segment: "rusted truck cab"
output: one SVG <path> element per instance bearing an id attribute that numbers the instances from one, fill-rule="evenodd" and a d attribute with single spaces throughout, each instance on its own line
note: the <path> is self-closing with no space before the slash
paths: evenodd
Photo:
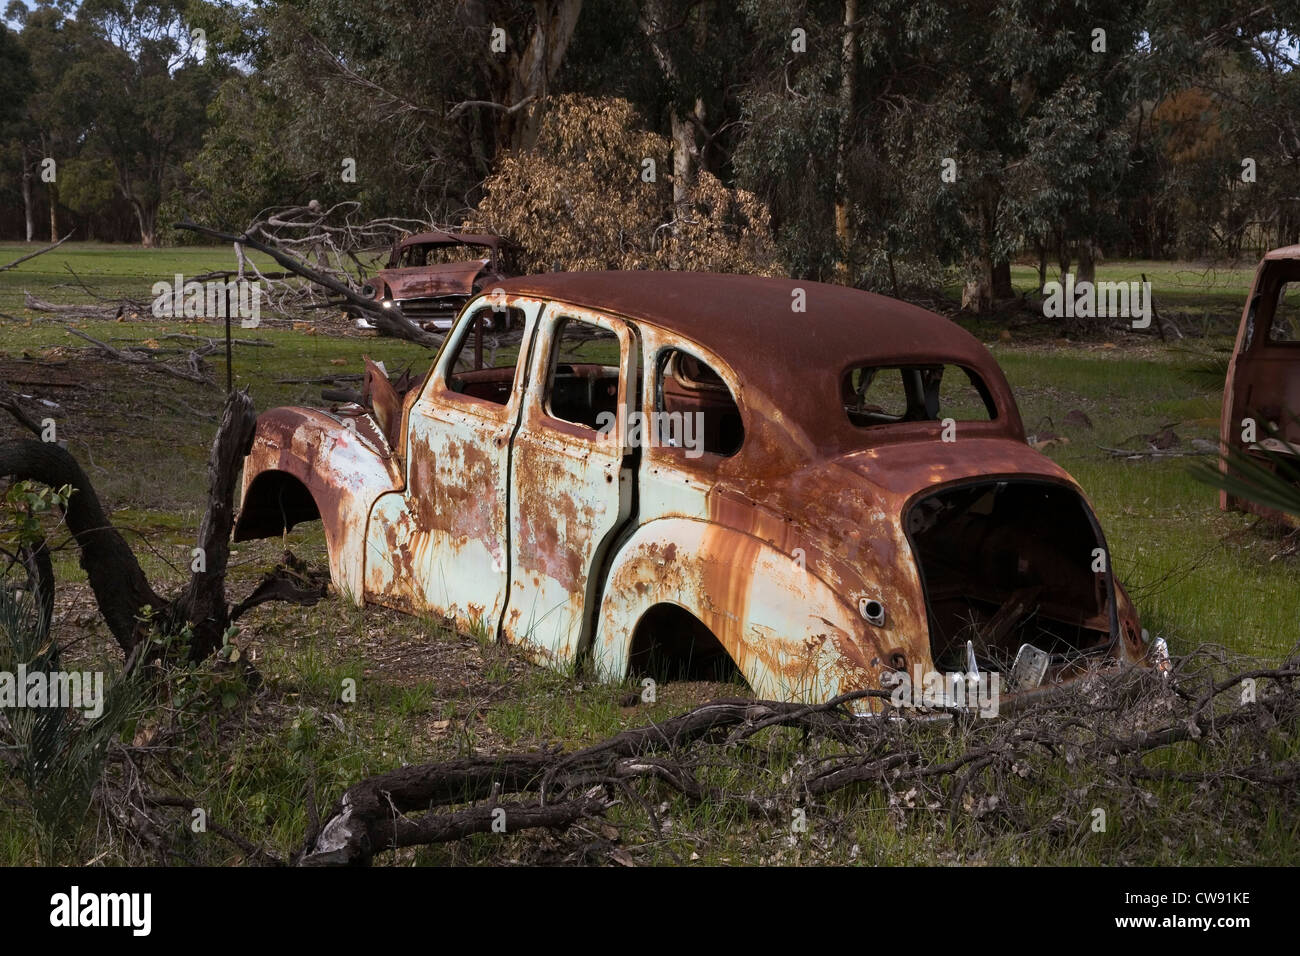
<path id="1" fill-rule="evenodd" d="M 467 304 L 423 383 L 400 401 L 370 369 L 371 414 L 360 416 L 281 408 L 263 415 L 246 466 L 237 537 L 277 534 L 298 520 L 323 519 L 334 582 L 354 600 L 454 618 L 459 627 L 518 645 L 539 661 L 564 670 L 580 663 L 611 682 L 640 674 L 716 677 L 733 668 L 762 697 L 812 702 L 888 685 L 891 674 L 979 670 L 1016 678 L 1021 692 L 1051 685 L 1094 667 L 1149 658 L 1135 610 L 1114 575 L 1102 529 L 1079 487 L 1065 471 L 1027 445 L 1018 409 L 997 363 L 973 337 L 939 315 L 887 298 L 821 283 L 692 273 L 546 274 L 513 279 Z"/>
<path id="2" fill-rule="evenodd" d="M 1227 375 L 1222 407 L 1221 442 L 1225 449 L 1235 449 L 1263 467 L 1276 471 L 1276 455 L 1294 461 L 1296 448 L 1300 446 L 1300 246 L 1288 246 L 1267 253 L 1259 265 L 1243 311 Z M 1225 510 L 1242 510 L 1257 513 L 1280 522 L 1294 523 L 1295 518 L 1221 491 L 1220 506 Z M 1220 468 L 1229 469 L 1225 455 Z"/>

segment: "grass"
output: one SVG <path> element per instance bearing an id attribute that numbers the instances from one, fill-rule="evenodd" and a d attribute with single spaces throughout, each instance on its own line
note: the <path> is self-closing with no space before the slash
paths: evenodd
<path id="1" fill-rule="evenodd" d="M 61 304 L 84 303 L 90 298 L 77 279 L 96 294 L 112 299 L 124 297 L 151 298 L 150 290 L 155 282 L 164 281 L 171 284 L 177 272 L 188 277 L 236 267 L 233 249 L 228 246 L 182 246 L 150 249 L 96 242 L 68 242 L 56 249 L 0 274 L 0 312 L 17 315 L 23 309 L 23 291 L 27 290 L 45 300 Z M 41 247 L 42 243 L 0 243 L 0 266 Z M 249 258 L 261 269 L 280 270 L 272 259 L 252 251 Z"/>
<path id="2" fill-rule="evenodd" d="M 335 595 L 313 608 L 267 604 L 248 615 L 236 640 L 266 681 L 256 690 L 209 666 L 177 679 L 193 740 L 156 785 L 190 795 L 221 820 L 282 853 L 297 847 L 309 825 L 303 795 L 312 789 L 323 806 L 360 777 L 406 763 L 553 745 L 581 747 L 628 727 L 664 718 L 711 697 L 744 693 L 734 685 L 661 683 L 655 703 L 629 703 L 634 690 L 538 669 L 481 634 L 453 634 L 438 621 L 352 606 Z M 1188 477 L 1186 459 L 1125 461 L 1101 448 L 1143 448 L 1145 437 L 1171 425 L 1182 443 L 1216 440 L 1220 395 L 1215 383 L 1190 375 L 1197 356 L 1135 336 L 1094 343 L 999 337 L 995 325 L 972 324 L 1012 381 L 1028 431 L 1084 486 L 1107 533 L 1114 561 L 1152 632 L 1168 637 L 1175 654 L 1210 641 L 1236 652 L 1275 658 L 1295 644 L 1300 608 L 1300 564 L 1244 515 L 1220 513 L 1214 494 Z M 21 289 L 58 301 L 85 301 L 63 264 L 103 296 L 145 295 L 151 281 L 230 266 L 230 250 L 219 248 L 144 250 L 72 243 L 0 276 L 0 381 L 58 407 L 47 408 L 160 591 L 173 592 L 183 583 L 205 493 L 204 462 L 222 399 L 220 391 L 103 362 L 59 322 L 23 312 Z M 1167 846 L 1160 829 L 1184 824 L 1197 812 L 1175 792 L 1154 788 L 1169 807 L 1150 819 L 1122 823 L 1102 841 L 1007 833 L 975 843 L 950 833 L 944 814 L 899 822 L 898 811 L 878 789 L 839 797 L 835 814 L 813 819 L 805 836 L 731 808 L 666 799 L 658 814 L 670 823 L 662 835 L 648 830 L 639 807 L 618 807 L 607 824 L 638 862 L 1107 863 L 1119 856 L 1133 862 L 1295 862 L 1297 822 L 1281 811 L 1235 843 L 1206 823 L 1195 843 Z M 394 368 L 431 362 L 431 353 L 409 344 L 343 333 L 310 335 L 275 321 L 238 335 L 270 341 L 272 348 L 239 347 L 235 354 L 235 382 L 250 387 L 259 410 L 283 404 L 319 404 L 321 385 L 275 381 L 359 371 L 363 352 Z M 1228 324 L 1239 310 L 1251 272 L 1159 263 L 1105 263 L 1098 279 L 1122 279 L 1144 271 L 1156 284 L 1157 303 Z M 73 548 L 57 551 L 58 630 L 76 643 L 71 660 L 113 660 L 116 651 L 98 619 Z M 483 836 L 449 846 L 392 854 L 388 862 L 434 864 L 573 859 L 574 844 L 553 838 Z M 318 561 L 324 552 L 320 525 L 308 525 L 281 541 L 240 543 L 233 560 L 230 594 L 242 597 L 285 546 Z M 795 735 L 773 730 L 746 766 L 713 770 L 718 785 L 759 786 L 808 756 Z M 217 336 L 216 324 L 148 320 L 77 322 L 89 334 L 120 345 L 158 340 L 170 332 Z M 40 850 L 22 808 L 0 817 L 0 864 L 32 863 Z M 226 844 L 187 837 L 194 859 L 225 864 L 242 858 Z M 1193 770 L 1209 758 L 1190 746 L 1169 754 L 1176 768 Z M 51 862 L 84 862 L 103 851 L 88 830 L 71 858 Z M 1056 799 L 1064 777 L 1022 794 L 1026 803 Z M 1223 347 L 1222 328 L 1193 344 L 1204 352 Z M 1094 427 L 1065 423 L 1072 411 L 1084 411 Z M 1033 285 L 1033 269 L 1015 268 L 1016 283 Z M 0 264 L 21 253 L 22 246 L 0 246 Z M 0 439 L 19 435 L 8 419 L 0 421 Z M 211 358 L 215 379 L 225 377 L 220 354 Z M 0 800 L 15 798 L 8 784 L 0 784 Z M 111 847 L 104 863 L 126 859 Z"/>
<path id="3" fill-rule="evenodd" d="M 1127 461 L 1109 456 L 1100 448 L 1144 448 L 1144 438 L 1171 424 L 1182 443 L 1217 441 L 1220 393 L 1196 387 L 1184 374 L 1188 360 L 1178 351 L 1157 351 L 1134 358 L 1120 349 L 1015 350 L 998 345 L 992 348 L 1013 387 L 1029 432 L 1055 434 L 1069 441 L 1043 450 L 1081 482 L 1107 534 L 1118 575 L 1127 583 L 1142 612 L 1145 627 L 1168 638 L 1177 652 L 1203 642 L 1217 643 L 1241 653 L 1279 655 L 1295 644 L 1300 572 L 1294 561 L 1272 561 L 1277 542 L 1251 531 L 1256 519 L 1240 514 L 1219 512 L 1216 493 L 1190 477 L 1186 459 Z M 1065 415 L 1078 408 L 1094 423 L 1092 429 L 1064 424 Z"/>

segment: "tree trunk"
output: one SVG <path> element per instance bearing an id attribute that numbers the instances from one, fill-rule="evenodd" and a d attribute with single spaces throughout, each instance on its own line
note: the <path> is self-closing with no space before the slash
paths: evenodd
<path id="1" fill-rule="evenodd" d="M 842 283 L 851 285 L 854 280 L 851 253 L 852 238 L 850 227 L 848 187 L 847 182 L 848 155 L 852 140 L 851 132 L 855 106 L 855 71 L 858 55 L 858 0 L 844 0 L 844 33 L 841 52 L 841 81 L 839 95 L 841 122 L 837 141 L 835 163 L 835 197 L 834 224 L 838 253 L 836 271 L 837 279 Z"/>
<path id="2" fill-rule="evenodd" d="M 1054 236 L 1056 245 L 1057 263 L 1059 271 L 1058 281 L 1064 284 L 1071 266 L 1072 259 L 1069 247 L 1061 231 L 1057 229 Z"/>
<path id="3" fill-rule="evenodd" d="M 144 204 L 132 199 L 131 204 L 134 209 L 141 234 L 141 244 L 143 248 L 154 248 L 156 244 L 156 229 L 157 211 L 156 207 L 146 208 Z"/>
<path id="4" fill-rule="evenodd" d="M 679 222 L 687 212 L 692 189 L 696 180 L 700 157 L 696 136 L 697 124 L 702 125 L 705 113 L 705 105 L 702 97 L 696 96 L 691 114 L 685 114 L 675 103 L 669 118 L 672 149 L 673 180 L 672 184 L 673 212 L 672 237 L 680 240 L 682 233 Z M 671 86 L 679 82 L 680 71 L 668 47 L 660 40 L 670 21 L 662 0 L 647 0 L 642 9 L 639 24 L 655 58 L 665 83 Z M 707 36 L 703 31 L 705 22 L 702 16 L 697 22 L 697 42 L 707 42 Z M 675 260 L 669 264 L 671 268 L 680 268 L 680 262 Z"/>
<path id="5" fill-rule="evenodd" d="M 1078 247 L 1078 271 L 1076 275 L 1076 283 L 1086 281 L 1090 283 L 1095 282 L 1096 268 L 1096 252 L 1091 240 L 1083 240 Z"/>
<path id="6" fill-rule="evenodd" d="M 34 204 L 32 192 L 32 180 L 34 176 L 25 143 L 22 150 L 22 194 L 24 210 L 25 232 L 25 241 L 29 243 L 33 242 L 35 233 L 34 211 Z"/>
<path id="7" fill-rule="evenodd" d="M 192 573 L 187 589 L 176 603 L 184 619 L 194 629 L 189 652 L 192 660 L 202 660 L 221 647 L 224 632 L 230 621 L 230 611 L 226 599 L 225 583 L 235 511 L 234 502 L 236 484 L 244 459 L 251 448 L 256 426 L 256 416 L 247 392 L 235 391 L 228 397 L 211 450 L 208 465 L 208 505 L 200 526 L 198 544 L 205 558 L 204 571 Z"/>
<path id="8" fill-rule="evenodd" d="M 514 112 L 501 111 L 499 121 L 503 125 L 498 143 L 508 143 L 512 151 L 531 149 L 535 142 L 543 110 L 542 103 L 549 91 L 550 83 L 558 71 L 577 25 L 583 0 L 533 0 L 536 21 L 526 47 L 518 57 L 512 57 L 512 69 L 509 76 L 509 91 L 504 105 L 514 106 L 528 100 L 530 105 Z"/>
<path id="9" fill-rule="evenodd" d="M 673 200 L 675 212 L 680 216 L 689 200 L 691 188 L 694 182 L 698 165 L 698 149 L 696 143 L 694 125 L 686 118 L 674 112 L 671 118 L 671 135 L 673 147 Z M 703 102 L 697 98 L 695 108 L 697 117 L 703 113 Z"/>
<path id="10" fill-rule="evenodd" d="M 694 127 L 687 115 L 674 104 L 670 117 L 670 132 L 672 147 L 673 181 L 672 187 L 674 212 L 680 214 L 689 198 L 690 190 L 695 178 L 699 155 Z M 673 85 L 679 82 L 679 70 L 668 47 L 660 40 L 670 21 L 662 0 L 646 0 L 639 23 L 654 56 L 666 85 Z M 698 96 L 694 103 L 695 119 L 703 121 L 704 101 Z M 673 234 L 680 232 L 674 224 Z"/>
<path id="11" fill-rule="evenodd" d="M 58 202 L 57 193 L 57 185 L 53 182 L 48 183 L 50 237 L 50 242 L 58 242 L 58 231 L 57 206 Z"/>
<path id="12" fill-rule="evenodd" d="M 1012 283 L 1010 262 L 1006 259 L 993 262 L 991 273 L 991 294 L 994 301 L 1005 301 L 1015 298 L 1015 291 Z"/>
<path id="13" fill-rule="evenodd" d="M 675 242 L 669 268 L 676 269 L 682 268 L 682 257 L 688 252 L 683 240 L 681 221 L 689 215 L 691 189 L 694 183 L 698 156 L 693 125 L 675 111 L 670 118 L 672 149 L 673 177 L 672 186 L 672 223 L 670 231 Z M 697 109 L 702 105 L 697 99 Z"/>
<path id="14" fill-rule="evenodd" d="M 993 203 L 991 186 L 986 182 L 980 192 L 979 207 L 980 222 L 978 254 L 974 263 L 975 287 L 972 291 L 969 287 L 963 294 L 964 301 L 975 301 L 974 311 L 983 312 L 991 308 L 994 296 L 996 265 L 994 258 L 995 236 Z"/>

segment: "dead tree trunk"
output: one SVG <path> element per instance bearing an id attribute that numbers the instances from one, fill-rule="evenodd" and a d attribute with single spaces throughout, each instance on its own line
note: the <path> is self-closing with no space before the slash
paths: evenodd
<path id="1" fill-rule="evenodd" d="M 201 569 L 194 570 L 185 591 L 175 603 L 177 614 L 192 626 L 191 659 L 202 660 L 221 646 L 223 633 L 230 623 L 230 611 L 226 600 L 225 583 L 229 554 L 229 544 L 234 522 L 234 499 L 236 484 L 244 459 L 251 447 L 256 425 L 256 416 L 246 391 L 231 393 L 227 401 L 210 454 L 208 465 L 209 488 L 207 509 L 200 525 L 196 563 L 202 558 Z"/>
<path id="2" fill-rule="evenodd" d="M 25 242 L 30 243 L 34 240 L 35 230 L 34 202 L 32 191 L 32 182 L 34 175 L 25 141 L 22 147 L 22 175 L 21 179 L 24 210 L 25 234 Z"/>
<path id="3" fill-rule="evenodd" d="M 119 646 L 129 656 L 142 637 L 140 621 L 142 608 L 156 614 L 167 610 L 167 602 L 152 589 L 130 547 L 108 519 L 88 477 L 71 454 L 56 444 L 32 440 L 20 440 L 0 444 L 0 474 L 18 481 L 32 480 L 56 489 L 68 484 L 73 490 L 65 516 L 65 520 L 81 551 L 81 567 L 85 570 L 102 615 Z"/>
<path id="4" fill-rule="evenodd" d="M 168 600 L 153 590 L 129 545 L 108 519 L 90 481 L 76 460 L 63 447 L 31 439 L 0 443 L 0 476 L 35 481 L 56 488 L 67 484 L 74 489 L 64 518 L 81 551 L 81 561 L 101 612 L 117 642 L 128 658 L 150 637 L 178 635 L 187 625 L 191 631 L 189 654 L 192 660 L 202 660 L 222 645 L 222 635 L 233 619 L 224 593 L 230 535 L 233 524 L 235 484 L 255 431 L 256 417 L 247 391 L 230 394 L 209 457 L 209 503 L 201 524 L 190 584 L 178 598 Z"/>

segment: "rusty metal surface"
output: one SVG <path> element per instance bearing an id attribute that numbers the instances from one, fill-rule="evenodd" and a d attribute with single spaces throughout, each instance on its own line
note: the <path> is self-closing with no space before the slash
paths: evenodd
<path id="1" fill-rule="evenodd" d="M 496 249 L 504 243 L 499 237 L 488 234 L 477 234 L 443 231 L 432 231 L 421 233 L 413 234 L 404 238 L 397 245 L 398 249 L 421 245 L 476 245 Z"/>
<path id="2" fill-rule="evenodd" d="M 944 318 L 879 296 L 808 282 L 659 273 L 532 276 L 507 282 L 505 304 L 524 314 L 519 365 L 504 405 L 490 399 L 488 368 L 449 382 L 459 340 L 485 297 L 465 311 L 422 387 L 406 395 L 394 446 L 395 398 L 372 382 L 382 427 L 349 429 L 339 418 L 293 408 L 264 414 L 245 474 L 245 492 L 264 470 L 292 474 L 308 487 L 325 522 L 334 582 L 367 601 L 454 617 L 461 628 L 519 645 L 541 662 L 564 668 L 588 656 L 598 676 L 612 681 L 628 677 L 634 637 L 650 611 L 668 604 L 702 621 L 760 696 L 816 702 L 850 690 L 880 687 L 883 673 L 933 666 L 927 592 L 905 521 L 913 502 L 936 490 L 989 479 L 1033 480 L 1078 500 L 1095 525 L 1082 491 L 1064 470 L 1025 444 L 1019 413 L 1001 371 L 980 343 Z M 945 362 L 971 369 L 985 381 L 997 412 L 992 421 L 959 423 L 956 441 L 943 441 L 936 420 L 856 427 L 845 413 L 839 386 L 843 371 L 863 363 Z M 683 352 L 708 365 L 728 387 L 744 424 L 744 442 L 735 454 L 688 456 L 682 447 L 632 446 L 626 412 L 656 412 L 651 379 L 668 349 Z M 556 328 L 567 318 L 594 324 L 618 336 L 618 418 L 611 436 L 551 415 L 547 402 Z M 1108 570 L 1096 586 L 1101 609 L 1090 622 L 1114 637 L 1118 660 L 1141 663 L 1147 656 L 1135 608 Z M 807 293 L 807 313 L 788 312 L 795 288 Z M 862 611 L 869 601 L 888 609 L 876 624 Z M 601 374 L 599 363 L 572 367 L 576 376 Z"/>
<path id="3" fill-rule="evenodd" d="M 514 462 L 511 471 L 511 562 L 509 610 L 502 626 L 504 639 L 527 648 L 537 658 L 562 667 L 574 660 L 585 643 L 584 614 L 598 598 L 604 580 L 593 580 L 613 534 L 631 513 L 633 476 L 623 468 L 624 447 L 620 430 L 608 441 L 583 425 L 558 419 L 547 411 L 545 391 L 558 328 L 564 319 L 575 319 L 616 333 L 623 370 L 615 403 L 624 408 L 631 401 L 639 355 L 631 330 L 625 323 L 591 311 L 556 304 L 544 311 L 532 360 L 519 430 L 513 445 Z M 597 367 L 576 370 L 590 375 Z"/>
<path id="4" fill-rule="evenodd" d="M 1221 444 L 1248 453 L 1267 447 L 1270 440 L 1268 424 L 1276 426 L 1281 437 L 1293 447 L 1300 443 L 1300 342 L 1274 342 L 1271 334 L 1278 294 L 1284 284 L 1300 282 L 1300 246 L 1289 246 L 1269 251 L 1260 263 L 1244 306 L 1225 382 L 1221 422 Z M 1244 510 L 1286 523 L 1295 523 L 1293 518 L 1259 505 L 1233 497 L 1221 490 L 1220 507 L 1225 510 Z M 1243 440 L 1243 423 L 1248 418 L 1255 419 L 1258 442 L 1250 443 Z M 1227 471 L 1227 460 L 1221 457 L 1220 469 Z M 1267 462 L 1267 456 L 1256 455 L 1261 464 Z"/>
<path id="5" fill-rule="evenodd" d="M 509 554 L 507 514 L 510 444 L 523 396 L 515 386 L 506 405 L 452 389 L 449 379 L 456 348 L 443 348 L 422 389 L 409 395 L 405 415 L 405 484 L 375 500 L 368 529 L 364 576 L 366 600 L 412 611 L 431 611 L 451 617 L 466 631 L 495 636 L 505 608 Z M 542 303 L 517 300 L 510 303 L 524 314 L 521 342 L 529 342 Z M 461 334 L 475 336 L 475 330 L 463 328 L 447 340 L 455 346 Z"/>
<path id="6" fill-rule="evenodd" d="M 756 424 L 764 430 L 763 452 L 780 452 L 774 471 L 792 460 L 820 458 L 863 447 L 863 434 L 840 413 L 840 374 L 856 365 L 943 362 L 972 369 L 985 381 L 1004 416 L 996 421 L 970 424 L 964 434 L 1024 439 L 1023 426 L 1006 380 L 990 353 L 970 334 L 942 316 L 897 300 L 845 287 L 812 282 L 762 277 L 644 271 L 625 272 L 551 273 L 505 279 L 498 285 L 504 292 L 557 300 L 651 324 L 694 343 L 724 359 L 749 394 Z M 939 435 L 939 423 L 915 422 L 880 437 L 882 441 L 905 441 Z M 797 290 L 803 290 L 806 313 L 791 310 Z"/>
<path id="7" fill-rule="evenodd" d="M 365 418 L 353 420 L 351 429 L 344 418 L 317 410 L 298 408 L 278 408 L 260 415 L 252 447 L 245 461 L 240 515 L 235 528 L 235 541 L 259 535 L 249 522 L 250 502 L 259 500 L 255 483 L 274 488 L 277 475 L 287 475 L 301 483 L 312 496 L 324 526 L 332 580 L 343 593 L 358 604 L 363 600 L 362 577 L 367 517 L 371 504 L 379 494 L 401 485 L 401 474 L 379 429 Z"/>
<path id="8" fill-rule="evenodd" d="M 448 263 L 425 266 L 384 269 L 376 275 L 387 285 L 389 292 L 388 297 L 398 300 L 416 297 L 457 294 L 468 296 L 474 291 L 475 283 L 487 267 L 487 260 L 480 259 L 466 262 Z"/>

